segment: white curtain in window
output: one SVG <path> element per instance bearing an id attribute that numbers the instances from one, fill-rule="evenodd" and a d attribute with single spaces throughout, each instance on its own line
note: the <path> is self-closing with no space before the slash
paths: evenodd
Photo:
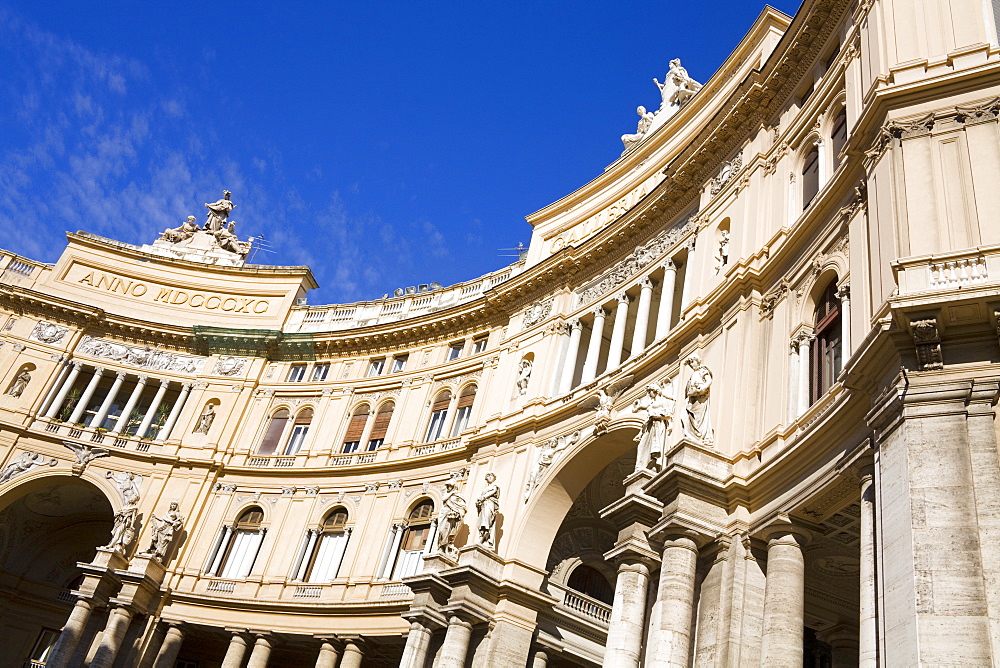
<path id="1" fill-rule="evenodd" d="M 399 555 L 393 579 L 398 580 L 418 573 L 422 564 L 423 550 L 402 550 Z"/>
<path id="2" fill-rule="evenodd" d="M 307 581 L 311 583 L 329 582 L 336 578 L 344 555 L 350 534 L 346 532 L 337 534 L 326 534 L 321 537 L 315 560 Z"/>
<path id="3" fill-rule="evenodd" d="M 295 426 L 288 443 L 286 447 L 285 456 L 294 456 L 300 451 L 309 427 L 305 425 L 298 425 Z"/>
<path id="4" fill-rule="evenodd" d="M 245 578 L 252 568 L 263 538 L 263 532 L 256 532 L 240 530 L 236 534 L 233 540 L 233 545 L 228 558 L 223 566 L 220 576 L 224 578 Z"/>

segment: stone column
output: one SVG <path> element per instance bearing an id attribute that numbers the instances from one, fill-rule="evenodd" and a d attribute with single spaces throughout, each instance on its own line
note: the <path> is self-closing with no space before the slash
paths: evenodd
<path id="1" fill-rule="evenodd" d="M 548 660 L 548 655 L 545 651 L 541 650 L 536 650 L 533 655 L 532 659 L 531 668 L 547 668 Z"/>
<path id="2" fill-rule="evenodd" d="M 825 631 L 819 635 L 819 640 L 828 644 L 831 650 L 832 668 L 854 668 L 859 666 L 859 653 L 858 634 L 855 630 L 844 625 L 839 625 Z"/>
<path id="3" fill-rule="evenodd" d="M 265 634 L 258 634 L 255 641 L 247 666 L 247 668 L 266 668 L 270 655 L 272 647 L 270 639 Z"/>
<path id="4" fill-rule="evenodd" d="M 136 437 L 140 439 L 144 437 L 152 422 L 158 409 L 160 403 L 169 386 L 169 381 L 165 379 L 158 379 L 159 386 L 149 407 L 136 433 Z"/>
<path id="5" fill-rule="evenodd" d="M 799 367 L 800 363 L 799 350 L 799 344 L 797 339 L 793 337 L 789 344 L 790 353 L 789 364 L 788 387 L 788 422 L 790 423 L 797 419 L 799 413 L 800 393 L 799 389 L 801 383 Z"/>
<path id="6" fill-rule="evenodd" d="M 406 639 L 406 643 L 400 664 L 400 668 L 424 668 L 431 639 L 432 634 L 431 629 L 417 621 L 412 621 Z"/>
<path id="7" fill-rule="evenodd" d="M 850 300 L 850 286 L 847 282 L 839 285 L 836 294 L 841 303 L 840 314 L 841 312 L 841 335 L 842 359 L 845 364 L 849 358 L 852 352 L 851 341 L 851 323 Z"/>
<path id="8" fill-rule="evenodd" d="M 810 405 L 810 346 L 815 337 L 812 334 L 802 333 L 797 338 L 799 349 L 799 395 L 798 413 L 797 417 L 803 415 L 808 409 Z"/>
<path id="9" fill-rule="evenodd" d="M 651 668 L 676 668 L 688 666 L 692 631 L 691 626 L 694 604 L 694 592 L 698 547 L 691 538 L 684 536 L 671 536 L 664 542 L 659 581 L 659 588 L 653 614 L 658 623 L 656 627 L 651 627 L 646 655 L 646 667 Z"/>
<path id="10" fill-rule="evenodd" d="M 602 666 L 606 668 L 638 668 L 642 646 L 649 578 L 649 567 L 640 560 L 621 560 L 618 564 L 617 576 L 611 615 L 608 628 L 606 647 Z"/>
<path id="11" fill-rule="evenodd" d="M 71 423 L 75 423 L 79 422 L 97 387 L 103 374 L 104 369 L 100 367 L 95 367 L 91 378 L 84 390 L 68 421 Z"/>
<path id="12" fill-rule="evenodd" d="M 80 598 L 76 602 L 46 663 L 46 668 L 68 668 L 71 659 L 83 634 L 92 611 L 92 604 L 89 600 Z"/>
<path id="13" fill-rule="evenodd" d="M 126 607 L 118 606 L 112 610 L 105 628 L 100 645 L 91 663 L 89 668 L 111 668 L 133 617 L 133 612 Z"/>
<path id="14" fill-rule="evenodd" d="M 315 666 L 315 668 L 336 668 L 340 655 L 336 647 L 330 641 L 323 641 L 321 645 Z M 423 668 L 422 663 L 420 668 Z"/>
<path id="15" fill-rule="evenodd" d="M 606 371 L 611 371 L 620 366 L 622 360 L 625 332 L 628 318 L 629 306 L 631 299 L 624 291 L 616 296 L 617 304 L 615 319 L 613 326 Z"/>
<path id="16" fill-rule="evenodd" d="M 115 379 L 105 398 L 91 422 L 91 426 L 95 428 L 101 427 L 110 409 L 110 407 L 115 399 L 125 379 L 125 374 L 117 371 Z"/>
<path id="17" fill-rule="evenodd" d="M 859 668 L 876 668 L 878 651 L 877 622 L 877 604 L 875 538 L 875 500 L 874 467 L 867 467 L 861 471 L 861 499 L 859 572 L 860 590 L 859 623 L 858 642 L 859 646 L 858 661 Z"/>
<path id="18" fill-rule="evenodd" d="M 660 340 L 668 334 L 671 328 L 671 320 L 673 308 L 674 293 L 676 281 L 676 266 L 672 260 L 668 259 L 663 263 L 664 273 L 664 277 L 661 292 L 655 335 L 656 340 Z"/>
<path id="19" fill-rule="evenodd" d="M 341 668 L 361 668 L 364 655 L 360 641 L 356 640 L 350 640 L 346 642 L 341 663 Z"/>
<path id="20" fill-rule="evenodd" d="M 247 647 L 247 642 L 244 636 L 239 632 L 234 632 L 232 636 L 220 668 L 241 668 Z"/>
<path id="21" fill-rule="evenodd" d="M 456 616 L 452 616 L 449 621 L 444 641 L 439 654 L 436 668 L 464 668 L 472 632 L 472 625 Z"/>
<path id="22" fill-rule="evenodd" d="M 789 528 L 772 533 L 768 543 L 761 656 L 761 666 L 797 668 L 803 665 L 804 583 L 804 560 L 801 547 L 803 539 Z"/>
<path id="23" fill-rule="evenodd" d="M 74 384 L 79 374 L 82 367 L 82 363 L 76 362 L 72 364 L 72 368 L 46 412 L 45 417 L 51 419 L 56 418 L 65 400 L 67 395 Z"/>
<path id="24" fill-rule="evenodd" d="M 633 334 L 631 349 L 631 357 L 639 355 L 646 347 L 646 342 L 653 285 L 652 281 L 649 277 L 645 277 L 639 281 L 640 291 L 635 324 Z"/>
<path id="25" fill-rule="evenodd" d="M 687 251 L 687 256 L 685 260 L 685 273 L 684 282 L 682 287 L 681 312 L 681 318 L 683 318 L 684 311 L 688 306 L 692 296 L 692 292 L 695 288 L 694 283 L 696 279 L 694 271 L 695 266 L 694 262 L 696 245 L 696 237 L 692 236 L 685 244 Z"/>
<path id="26" fill-rule="evenodd" d="M 155 660 L 152 668 L 174 668 L 179 653 L 183 642 L 184 636 L 179 624 L 171 622 L 165 636 Z"/>
<path id="27" fill-rule="evenodd" d="M 148 380 L 148 376 L 138 376 L 136 384 L 124 407 L 119 417 L 110 433 L 115 434 L 119 434 L 126 426 L 131 412 L 134 408 Z"/>
<path id="28" fill-rule="evenodd" d="M 37 411 L 38 415 L 45 416 L 51 405 L 57 393 L 62 386 L 66 377 L 70 371 L 72 364 L 65 361 L 61 361 L 58 366 L 54 379 Z"/>
<path id="29" fill-rule="evenodd" d="M 596 378 L 605 321 L 608 313 L 603 307 L 598 307 L 593 310 L 594 320 L 593 327 L 587 350 L 582 373 L 581 384 L 586 385 Z"/>
<path id="30" fill-rule="evenodd" d="M 184 384 L 178 397 L 174 403 L 165 423 L 158 434 L 156 440 L 160 442 L 167 440 L 170 434 L 173 429 L 181 411 L 192 388 L 192 384 Z"/>
<path id="31" fill-rule="evenodd" d="M 561 374 L 560 381 L 557 393 L 560 395 L 568 393 L 573 387 L 573 378 L 578 359 L 582 333 L 582 323 L 578 317 L 569 322 L 570 330 L 570 336 L 567 353 Z"/>

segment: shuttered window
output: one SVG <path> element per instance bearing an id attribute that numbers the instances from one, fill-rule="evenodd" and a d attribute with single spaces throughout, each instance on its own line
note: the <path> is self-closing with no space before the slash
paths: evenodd
<path id="1" fill-rule="evenodd" d="M 818 192 L 819 188 L 819 170 L 818 149 L 813 148 L 806 157 L 803 167 L 802 174 L 802 184 L 803 210 L 809 205 Z"/>
<path id="2" fill-rule="evenodd" d="M 274 454 L 279 443 L 289 418 L 289 412 L 286 410 L 281 410 L 274 414 L 271 419 L 265 432 L 258 449 L 257 454 L 262 455 L 270 455 Z"/>
<path id="3" fill-rule="evenodd" d="M 388 403 L 380 408 L 375 418 L 371 434 L 366 449 L 370 451 L 375 450 L 383 444 L 394 409 L 394 403 Z"/>
<path id="4" fill-rule="evenodd" d="M 347 428 L 344 440 L 343 452 L 348 453 L 356 451 L 360 442 L 362 436 L 369 416 L 369 409 L 367 404 L 358 408 L 351 418 Z"/>
<path id="5" fill-rule="evenodd" d="M 456 437 L 467 428 L 471 415 L 472 408 L 475 398 L 477 389 L 474 384 L 465 388 L 462 392 L 457 402 L 457 411 L 454 423 L 451 432 L 451 437 Z"/>
<path id="6" fill-rule="evenodd" d="M 430 442 L 438 440 L 443 436 L 447 419 L 449 405 L 451 398 L 450 392 L 446 391 L 439 394 L 432 406 L 432 412 L 431 419 L 425 441 Z"/>

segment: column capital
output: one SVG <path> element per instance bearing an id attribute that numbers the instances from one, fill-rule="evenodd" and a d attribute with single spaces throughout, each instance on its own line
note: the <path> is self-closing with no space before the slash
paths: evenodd
<path id="1" fill-rule="evenodd" d="M 591 312 L 595 318 L 606 318 L 609 314 L 609 312 L 601 306 L 597 306 L 591 310 Z"/>
<path id="2" fill-rule="evenodd" d="M 145 375 L 138 375 L 137 378 L 137 383 L 141 385 L 145 385 L 148 381 L 149 380 L 149 376 Z"/>
<path id="3" fill-rule="evenodd" d="M 643 289 L 653 289 L 653 280 L 649 276 L 645 276 L 638 281 L 638 285 Z"/>
<path id="4" fill-rule="evenodd" d="M 793 340 L 797 342 L 800 347 L 811 344 L 811 342 L 815 339 L 815 335 L 809 332 L 803 331 L 796 336 Z"/>
<path id="5" fill-rule="evenodd" d="M 467 629 L 471 629 L 474 625 L 472 623 L 463 619 L 457 614 L 453 614 L 449 616 L 448 621 L 449 626 L 459 626 Z"/>
<path id="6" fill-rule="evenodd" d="M 660 266 L 666 271 L 676 272 L 677 267 L 671 258 L 667 258 L 662 262 Z"/>
<path id="7" fill-rule="evenodd" d="M 107 370 L 103 367 L 99 366 L 95 366 L 94 369 L 94 374 L 99 376 L 104 374 L 103 373 Z"/>
<path id="8" fill-rule="evenodd" d="M 581 318 L 572 318 L 567 324 L 571 330 L 578 330 L 582 329 L 583 324 Z"/>
<path id="9" fill-rule="evenodd" d="M 837 298 L 842 301 L 849 301 L 850 297 L 850 282 L 844 282 L 839 284 L 835 293 Z"/>
<path id="10" fill-rule="evenodd" d="M 79 371 L 82 367 L 83 366 L 83 362 L 72 362 L 72 366 L 75 371 Z"/>
<path id="11" fill-rule="evenodd" d="M 631 298 L 626 292 L 621 292 L 616 295 L 615 298 L 619 304 L 619 305 L 623 304 L 627 304 L 631 302 Z"/>
<path id="12" fill-rule="evenodd" d="M 120 380 L 124 381 L 126 377 L 126 373 L 121 371 L 117 371 L 115 372 L 116 380 Z"/>
<path id="13" fill-rule="evenodd" d="M 767 542 L 768 548 L 777 545 L 793 545 L 801 547 L 808 543 L 811 536 L 810 532 L 803 527 L 797 525 L 785 514 L 780 514 L 753 532 L 753 536 Z"/>

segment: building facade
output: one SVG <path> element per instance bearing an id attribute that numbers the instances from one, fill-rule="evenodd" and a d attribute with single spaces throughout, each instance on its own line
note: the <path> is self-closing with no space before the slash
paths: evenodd
<path id="1" fill-rule="evenodd" d="M 229 193 L 211 207 L 204 227 L 192 221 L 142 248 L 76 232 L 54 266 L 2 252 L 0 293 L 0 663 L 7 666 L 282 667 L 832 666 L 995 665 L 1000 663 L 1000 551 L 1000 472 L 995 415 L 1000 381 L 1000 81 L 999 10 L 984 0 L 806 0 L 794 19 L 767 8 L 713 77 L 701 86 L 671 62 L 657 112 L 641 111 L 638 133 L 622 137 L 627 151 L 591 182 L 528 218 L 534 233 L 525 258 L 503 270 L 451 287 L 422 286 L 373 302 L 313 307 L 304 297 L 315 284 L 308 268 L 248 265 L 245 247 L 226 226 Z"/>

